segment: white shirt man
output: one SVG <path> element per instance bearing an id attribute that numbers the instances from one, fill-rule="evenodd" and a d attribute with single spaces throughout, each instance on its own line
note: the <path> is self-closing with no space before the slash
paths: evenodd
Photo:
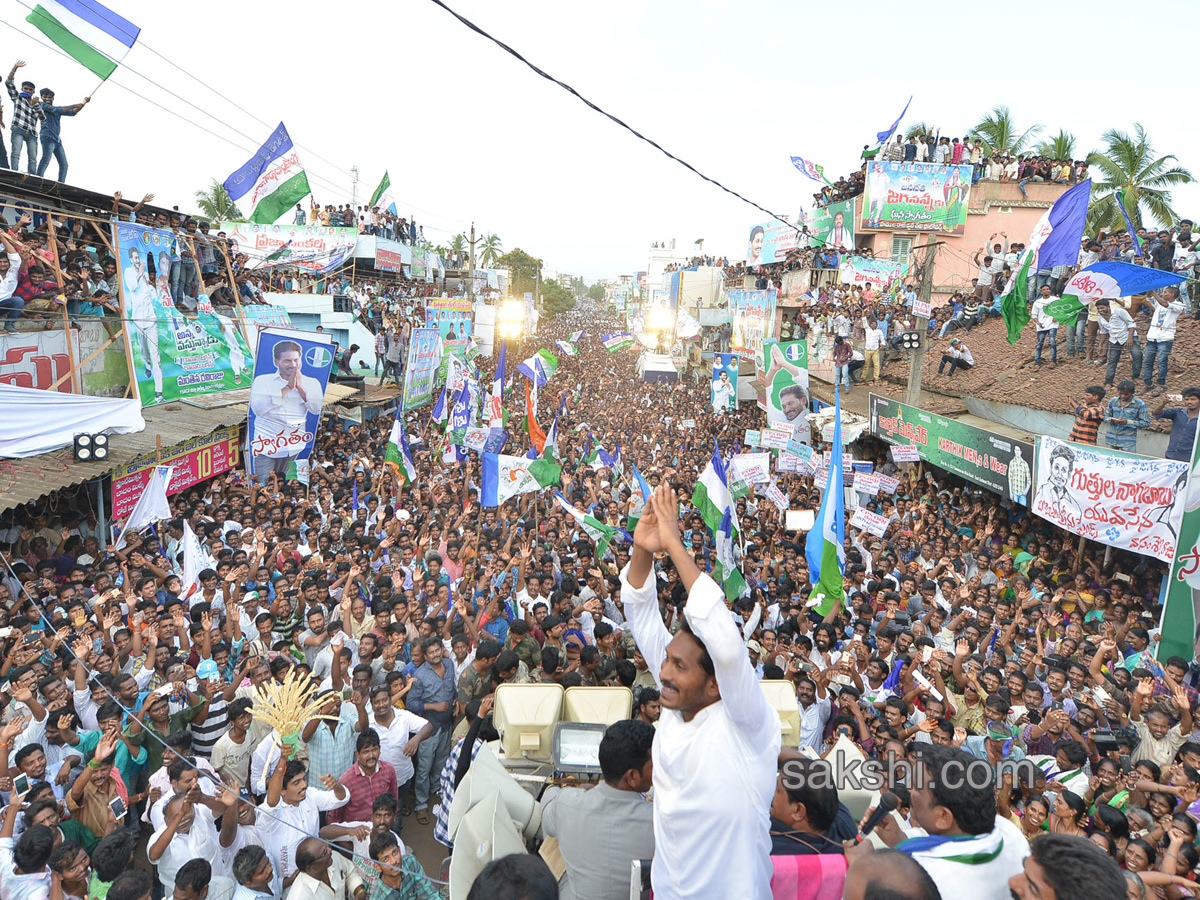
<path id="1" fill-rule="evenodd" d="M 1184 304 L 1179 300 L 1177 295 L 1168 303 L 1156 294 L 1151 294 L 1149 299 L 1155 304 L 1155 308 L 1149 329 L 1146 336 L 1147 341 L 1170 341 L 1175 339 L 1176 324 L 1180 314 L 1184 311 Z"/>
<path id="2" fill-rule="evenodd" d="M 302 451 L 306 442 L 293 440 L 293 436 L 302 438 L 306 430 L 307 414 L 320 414 L 323 404 L 323 387 L 317 379 L 303 374 L 301 370 L 301 351 L 299 345 L 291 341 L 280 341 L 273 350 L 277 372 L 257 376 L 252 383 L 249 404 L 255 415 L 254 430 L 251 440 L 253 456 L 275 459 L 295 457 Z"/>
<path id="3" fill-rule="evenodd" d="M 427 720 L 407 710 L 394 710 L 390 724 L 386 726 L 378 722 L 373 709 L 368 718 L 370 728 L 375 730 L 380 740 L 380 759 L 391 764 L 395 770 L 398 785 L 403 785 L 411 779 L 414 773 L 413 758 L 404 753 L 404 746 L 428 724 Z"/>
<path id="4" fill-rule="evenodd" d="M 868 322 L 864 324 L 864 349 L 868 351 L 877 351 L 882 347 L 884 339 L 883 331 L 877 325 L 873 327 Z"/>
<path id="5" fill-rule="evenodd" d="M 689 897 L 734 897 L 763 900 L 772 896 L 768 808 L 774 791 L 781 738 L 778 717 L 765 698 L 747 656 L 745 645 L 725 606 L 723 590 L 708 576 L 700 573 L 691 587 L 683 616 L 711 658 L 721 698 L 696 711 L 688 721 L 678 709 L 663 708 L 653 743 L 656 856 L 651 878 L 655 896 L 661 900 Z M 637 588 L 629 580 L 636 558 L 621 572 L 622 595 L 632 631 L 657 685 L 672 636 L 664 626 L 658 607 L 656 579 L 652 571 Z"/>
<path id="6" fill-rule="evenodd" d="M 1046 306 L 1060 298 L 1051 294 L 1038 296 L 1034 303 L 1031 312 L 1032 317 L 1035 321 L 1037 331 L 1057 331 L 1060 323 L 1045 311 Z"/>

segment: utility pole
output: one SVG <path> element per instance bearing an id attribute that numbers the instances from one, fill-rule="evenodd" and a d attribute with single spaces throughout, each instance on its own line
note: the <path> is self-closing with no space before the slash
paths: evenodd
<path id="1" fill-rule="evenodd" d="M 359 176 L 359 170 L 357 165 L 352 165 L 350 170 L 352 181 L 352 194 L 351 207 L 357 207 L 357 191 Z"/>
<path id="2" fill-rule="evenodd" d="M 476 243 L 474 222 L 471 223 L 471 234 L 469 242 L 470 250 L 469 280 L 468 283 L 468 296 L 473 305 L 475 299 L 474 288 L 475 260 L 475 243 Z"/>
<path id="3" fill-rule="evenodd" d="M 910 406 L 919 406 L 923 368 L 927 338 L 928 316 L 917 316 L 918 347 L 914 353 L 910 365 L 910 371 L 906 402 Z M 937 249 L 941 242 L 927 239 L 925 260 L 922 269 L 922 277 L 918 295 L 919 302 L 929 304 L 932 292 L 934 265 Z"/>

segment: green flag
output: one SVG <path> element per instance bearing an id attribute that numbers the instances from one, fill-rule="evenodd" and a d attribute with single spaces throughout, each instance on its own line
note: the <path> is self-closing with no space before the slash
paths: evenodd
<path id="1" fill-rule="evenodd" d="M 1045 312 L 1061 324 L 1068 327 L 1074 326 L 1078 318 L 1078 313 L 1086 307 L 1075 295 L 1065 295 L 1044 307 Z"/>
<path id="2" fill-rule="evenodd" d="M 372 209 L 379 206 L 379 202 L 387 193 L 390 188 L 390 178 L 386 169 L 381 181 L 373 193 L 368 206 Z"/>
<path id="3" fill-rule="evenodd" d="M 1019 339 L 1022 330 L 1031 319 L 1026 299 L 1028 291 L 1029 271 L 1033 253 L 1027 250 L 1024 255 L 1024 260 L 1001 300 L 1002 315 L 1007 327 L 1007 342 L 1014 345 Z"/>

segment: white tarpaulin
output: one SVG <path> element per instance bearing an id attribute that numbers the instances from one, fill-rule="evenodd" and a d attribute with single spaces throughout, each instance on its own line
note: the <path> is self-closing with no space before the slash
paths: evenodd
<path id="1" fill-rule="evenodd" d="M 0 458 L 24 458 L 38 455 L 72 445 L 76 434 L 122 434 L 140 432 L 146 428 L 139 401 L 85 396 L 0 384 Z"/>
<path id="2" fill-rule="evenodd" d="M 1182 499 L 1189 466 L 1184 462 L 1135 456 L 1094 446 L 1038 437 L 1037 485 L 1030 511 L 1073 533 L 1110 546 L 1150 556 L 1169 563 L 1174 559 L 1183 509 Z"/>

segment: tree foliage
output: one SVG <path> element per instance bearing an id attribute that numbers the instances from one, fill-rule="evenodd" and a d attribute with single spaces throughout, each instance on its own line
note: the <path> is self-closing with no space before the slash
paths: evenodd
<path id="1" fill-rule="evenodd" d="M 501 258 L 502 243 L 500 237 L 492 232 L 481 239 L 481 249 L 479 257 L 479 263 L 482 267 L 489 268 L 495 266 Z"/>
<path id="2" fill-rule="evenodd" d="M 542 261 L 533 257 L 519 248 L 515 249 L 499 257 L 495 261 L 499 266 L 508 268 L 510 272 L 511 292 L 513 296 L 522 297 L 525 292 L 532 292 L 536 289 L 542 265 Z"/>
<path id="3" fill-rule="evenodd" d="M 213 179 L 210 187 L 206 190 L 197 190 L 194 195 L 201 214 L 212 223 L 223 221 L 242 221 L 244 217 L 222 184 Z"/>
<path id="4" fill-rule="evenodd" d="M 587 297 L 592 300 L 599 302 L 603 301 L 605 297 L 605 290 L 604 286 L 597 282 L 587 289 Z"/>
<path id="5" fill-rule="evenodd" d="M 576 298 L 574 293 L 555 281 L 544 281 L 541 286 L 541 291 L 544 315 L 548 317 L 553 316 L 571 309 L 576 305 Z"/>
<path id="6" fill-rule="evenodd" d="M 990 113 L 968 131 L 967 138 L 981 140 L 986 156 L 1000 150 L 1006 150 L 1014 156 L 1029 150 L 1031 143 L 1042 131 L 1043 125 L 1036 124 L 1020 133 L 1010 110 L 1007 106 L 996 106 Z"/>
<path id="7" fill-rule="evenodd" d="M 1133 134 L 1111 128 L 1102 137 L 1104 148 L 1087 156 L 1089 167 L 1099 170 L 1101 177 L 1093 183 L 1093 197 L 1087 224 L 1088 229 L 1120 229 L 1126 226 L 1114 199 L 1115 195 L 1123 192 L 1123 201 L 1136 227 L 1146 222 L 1147 212 L 1160 227 L 1176 223 L 1178 217 L 1171 204 L 1172 198 L 1170 188 L 1191 183 L 1195 180 L 1189 170 L 1175 165 L 1177 158 L 1172 154 L 1157 156 L 1152 142 L 1140 124 L 1135 124 Z"/>

